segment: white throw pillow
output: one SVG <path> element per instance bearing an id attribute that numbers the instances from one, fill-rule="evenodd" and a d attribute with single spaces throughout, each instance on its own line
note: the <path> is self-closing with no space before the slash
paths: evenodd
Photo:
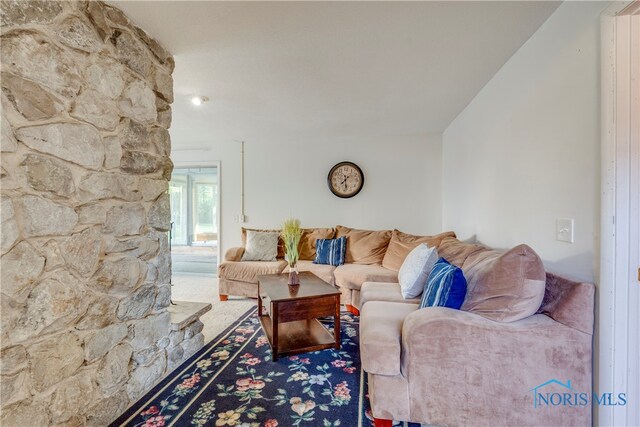
<path id="1" fill-rule="evenodd" d="M 405 299 L 414 298 L 418 297 L 423 291 L 431 270 L 439 258 L 435 247 L 429 247 L 423 243 L 412 250 L 405 259 L 400 268 L 398 277 L 401 288 L 401 293 Z"/>
<path id="2" fill-rule="evenodd" d="M 277 249 L 279 233 L 277 232 L 267 232 L 247 230 L 245 250 L 241 259 L 243 261 L 272 261 L 276 260 L 277 254 Z"/>

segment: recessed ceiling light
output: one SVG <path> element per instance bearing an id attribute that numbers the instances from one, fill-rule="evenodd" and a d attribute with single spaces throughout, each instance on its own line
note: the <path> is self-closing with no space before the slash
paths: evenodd
<path id="1" fill-rule="evenodd" d="M 209 99 L 208 97 L 204 96 L 193 96 L 191 99 L 191 101 L 194 105 L 199 106 L 208 101 Z"/>

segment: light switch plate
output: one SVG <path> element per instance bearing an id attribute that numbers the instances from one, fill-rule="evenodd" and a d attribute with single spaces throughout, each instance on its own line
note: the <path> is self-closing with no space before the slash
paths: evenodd
<path id="1" fill-rule="evenodd" d="M 560 218 L 556 220 L 556 240 L 565 242 L 572 243 L 574 242 L 574 220 L 569 218 Z"/>

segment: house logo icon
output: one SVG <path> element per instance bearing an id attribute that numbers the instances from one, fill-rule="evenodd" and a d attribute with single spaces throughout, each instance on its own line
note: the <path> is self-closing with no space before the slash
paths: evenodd
<path id="1" fill-rule="evenodd" d="M 547 404 L 549 403 L 548 394 L 546 396 L 538 392 L 539 389 L 543 388 L 552 384 L 556 384 L 565 388 L 572 392 L 574 391 L 571 386 L 571 382 L 572 381 L 568 380 L 564 383 L 556 379 L 551 379 L 529 390 L 529 392 L 533 392 L 534 400 L 534 408 L 537 408 L 540 404 L 541 401 Z"/>
<path id="2" fill-rule="evenodd" d="M 534 401 L 534 409 L 541 406 L 552 407 L 565 406 L 579 408 L 587 407 L 596 404 L 600 406 L 623 406 L 627 404 L 627 393 L 623 393 L 605 392 L 600 394 L 593 392 L 581 391 L 579 386 L 576 391 L 570 380 L 563 382 L 555 378 L 547 381 L 527 391 L 533 393 Z M 553 389 L 546 389 L 551 386 Z"/>

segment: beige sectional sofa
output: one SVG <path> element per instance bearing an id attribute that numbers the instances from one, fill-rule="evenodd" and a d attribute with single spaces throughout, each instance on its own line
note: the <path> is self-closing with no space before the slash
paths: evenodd
<path id="1" fill-rule="evenodd" d="M 571 382 L 572 391 L 553 383 L 542 391 L 592 394 L 592 339 L 594 320 L 594 284 L 576 282 L 545 272 L 537 255 L 524 244 L 504 253 L 449 238 L 443 240 L 438 249 L 439 255 L 462 268 L 468 283 L 467 297 L 460 311 L 437 306 L 419 310 L 419 300 L 404 300 L 396 283 L 364 283 L 361 289 L 360 345 L 362 365 L 368 376 L 369 395 L 376 426 L 390 426 L 393 419 L 441 426 L 591 426 L 591 405 L 534 406 L 534 388 L 549 381 Z M 542 301 L 534 296 L 539 294 L 538 286 L 542 286 Z"/>
<path id="2" fill-rule="evenodd" d="M 568 391 L 552 381 L 571 382 L 571 392 L 592 394 L 592 340 L 594 320 L 594 285 L 569 280 L 546 272 L 539 257 L 525 244 L 508 251 L 495 251 L 480 245 L 460 242 L 452 231 L 434 236 L 413 236 L 397 231 L 367 231 L 338 226 L 334 229 L 308 229 L 302 243 L 306 251 L 298 267 L 303 271 L 310 271 L 341 289 L 343 304 L 354 313 L 360 314 L 360 347 L 362 366 L 368 375 L 369 397 L 376 426 L 391 426 L 390 419 L 445 426 L 512 426 L 591 425 L 591 405 L 540 407 L 534 405 L 534 388 L 551 380 L 550 391 L 562 393 Z M 465 302 L 460 310 L 438 307 L 419 309 L 420 299 L 404 300 L 397 279 L 398 270 L 407 254 L 420 243 L 438 247 L 438 254 L 463 270 L 468 286 Z M 219 269 L 221 300 L 230 295 L 257 296 L 257 274 L 281 273 L 287 265 L 282 259 L 266 262 L 241 261 L 242 247 L 228 251 Z M 315 239 L 320 234 L 324 238 L 347 236 L 346 264 L 338 267 L 313 264 Z"/>
<path id="3" fill-rule="evenodd" d="M 353 229 L 339 225 L 334 228 L 322 228 L 304 229 L 301 241 L 300 260 L 298 264 L 299 271 L 310 271 L 329 283 L 338 286 L 342 293 L 341 302 L 350 311 L 357 314 L 360 303 L 360 288 L 364 282 L 397 282 L 398 271 L 404 259 L 411 249 L 422 243 L 426 243 L 430 246 L 436 246 L 446 237 L 456 236 L 453 232 L 442 233 L 435 236 L 416 236 L 404 233 L 398 230 L 384 230 L 378 231 Z M 278 257 L 275 261 L 242 261 L 243 247 L 231 248 L 225 253 L 225 261 L 221 263 L 218 270 L 220 299 L 224 301 L 229 295 L 257 297 L 257 276 L 263 274 L 275 274 L 284 272 L 287 265 L 283 258 L 284 254 L 279 244 Z M 344 236 L 347 240 L 347 248 L 345 256 L 345 265 L 337 266 L 314 264 L 316 239 L 325 239 L 338 238 Z M 242 229 L 242 239 L 244 244 L 247 229 Z"/>

